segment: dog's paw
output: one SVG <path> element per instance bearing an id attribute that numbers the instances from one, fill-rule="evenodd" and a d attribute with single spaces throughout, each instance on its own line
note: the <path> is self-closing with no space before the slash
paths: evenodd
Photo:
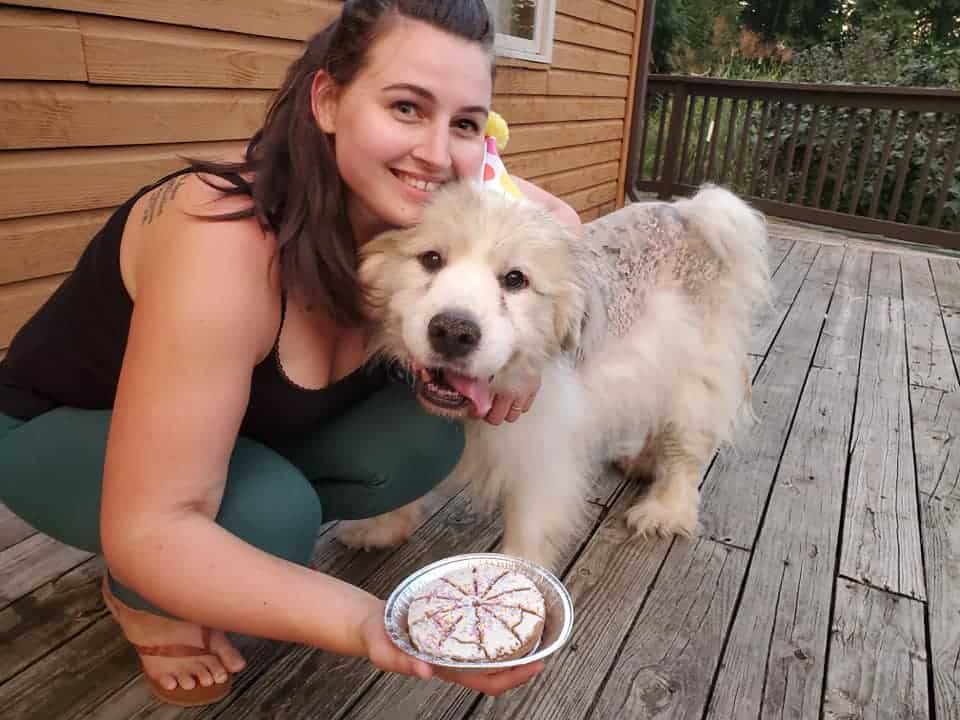
<path id="1" fill-rule="evenodd" d="M 403 543 L 412 536 L 417 527 L 416 516 L 405 513 L 389 513 L 384 515 L 372 518 L 359 520 L 340 521 L 335 530 L 337 540 L 349 547 L 358 549 L 369 550 L 394 547 Z"/>
<path id="2" fill-rule="evenodd" d="M 675 535 L 694 537 L 699 531 L 698 511 L 695 505 L 688 503 L 668 504 L 654 497 L 646 497 L 628 510 L 625 517 L 627 526 L 637 536 L 645 538 L 651 536 L 669 537 Z"/>

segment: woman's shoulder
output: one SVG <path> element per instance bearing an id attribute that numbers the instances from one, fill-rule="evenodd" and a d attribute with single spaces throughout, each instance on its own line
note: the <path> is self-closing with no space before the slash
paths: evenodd
<path id="1" fill-rule="evenodd" d="M 189 298 L 200 307 L 218 306 L 234 313 L 246 331 L 271 339 L 279 313 L 280 291 L 275 239 L 249 212 L 253 203 L 247 195 L 226 195 L 216 187 L 225 181 L 200 177 L 195 173 L 186 173 L 170 178 L 141 197 L 133 207 L 127 221 L 121 246 L 121 266 L 124 282 L 134 303 L 147 287 L 156 288 L 152 301 L 175 294 L 180 298 Z"/>

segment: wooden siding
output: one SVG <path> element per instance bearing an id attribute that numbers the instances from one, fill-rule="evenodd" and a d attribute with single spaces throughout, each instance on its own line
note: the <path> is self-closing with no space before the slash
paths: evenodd
<path id="1" fill-rule="evenodd" d="M 16 0 L 0 5 L 0 230 L 0 357 L 16 330 L 68 273 L 92 234 L 114 208 L 139 187 L 181 165 L 183 156 L 216 157 L 237 150 L 261 123 L 265 107 L 291 61 L 299 55 L 303 40 L 339 12 L 339 0 L 172 0 L 160 3 L 138 0 Z M 636 69 L 638 19 L 643 0 L 558 0 L 552 65 L 499 58 L 494 106 L 511 124 L 511 142 L 504 155 L 509 169 L 564 198 L 588 221 L 621 205 L 633 80 Z"/>

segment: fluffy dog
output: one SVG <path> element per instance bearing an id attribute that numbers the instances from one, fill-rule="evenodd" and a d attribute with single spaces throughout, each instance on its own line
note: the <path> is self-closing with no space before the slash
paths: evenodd
<path id="1" fill-rule="evenodd" d="M 575 237 L 542 210 L 464 182 L 439 191 L 416 228 L 384 233 L 363 247 L 359 277 L 369 292 L 369 309 L 379 325 L 376 348 L 408 368 L 420 403 L 430 412 L 466 422 L 466 450 L 451 480 L 469 481 L 479 496 L 502 507 L 504 522 L 503 552 L 554 567 L 559 553 L 580 532 L 587 491 L 605 463 L 613 462 L 628 476 L 652 480 L 648 491 L 626 514 L 626 523 L 638 534 L 694 534 L 698 525 L 699 482 L 706 464 L 721 444 L 730 439 L 750 397 L 747 351 L 752 312 L 769 294 L 766 226 L 761 216 L 727 190 L 708 186 L 688 200 L 632 204 L 586 226 L 583 239 Z M 400 541 L 417 526 L 414 506 L 378 518 L 341 524 L 339 535 L 349 545 L 371 547 Z M 539 374 L 543 383 L 531 410 L 516 422 L 495 427 L 469 416 L 486 414 L 495 393 L 523 394 Z"/>

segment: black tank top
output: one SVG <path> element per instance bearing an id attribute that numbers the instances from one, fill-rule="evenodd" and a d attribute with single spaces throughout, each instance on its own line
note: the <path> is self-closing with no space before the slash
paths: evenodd
<path id="1" fill-rule="evenodd" d="M 142 189 L 117 209 L 87 247 L 70 275 L 13 338 L 5 358 L 0 363 L 0 413 L 26 421 L 60 405 L 88 409 L 112 408 L 127 340 L 133 305 L 121 278 L 119 252 L 124 225 L 134 204 L 140 197 L 175 176 L 190 171 L 186 168 Z M 306 431 L 311 425 L 331 419 L 384 385 L 390 374 L 381 366 L 370 362 L 339 381 L 319 390 L 302 388 L 287 378 L 280 363 L 278 345 L 287 303 L 283 295 L 281 321 L 272 350 L 253 370 L 249 402 L 240 432 L 264 442 Z"/>

